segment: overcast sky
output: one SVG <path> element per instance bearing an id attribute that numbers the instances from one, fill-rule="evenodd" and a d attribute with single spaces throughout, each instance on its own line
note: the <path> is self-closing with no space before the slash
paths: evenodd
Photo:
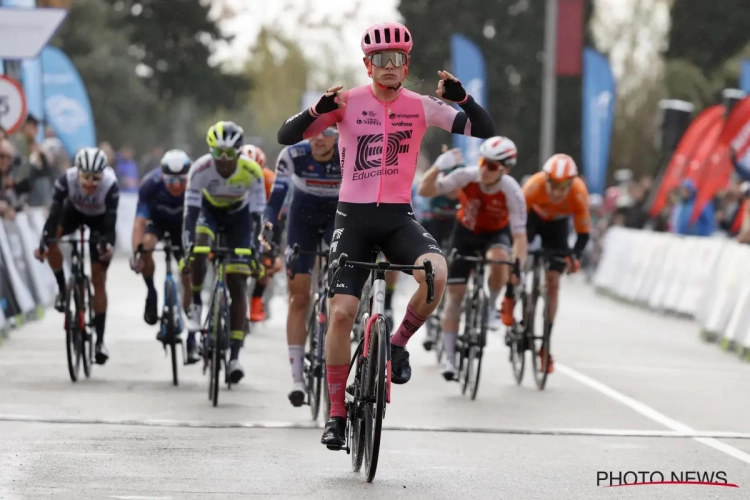
<path id="1" fill-rule="evenodd" d="M 236 68 L 246 59 L 262 25 L 277 27 L 290 38 L 298 42 L 312 63 L 320 65 L 330 64 L 345 65 L 356 68 L 360 65 L 361 55 L 359 44 L 362 32 L 370 25 L 377 22 L 401 20 L 397 9 L 399 0 L 349 0 L 342 2 L 329 2 L 321 0 L 211 0 L 214 4 L 227 3 L 236 11 L 236 16 L 222 25 L 227 32 L 237 36 L 232 46 L 219 49 L 217 59 L 234 62 Z M 597 15 L 595 32 L 600 49 L 611 51 L 611 60 L 616 77 L 623 77 L 623 61 L 628 57 L 632 57 L 638 71 L 653 72 L 659 48 L 665 38 L 669 23 L 668 4 L 670 0 L 597 0 Z M 331 29 L 301 29 L 299 16 L 304 16 L 308 23 L 317 24 L 329 21 L 336 24 L 345 19 L 343 32 L 340 36 Z M 606 39 L 614 33 L 623 33 L 623 25 L 638 35 L 629 38 L 634 45 Z M 333 61 L 320 57 L 322 44 L 326 44 L 340 51 L 341 57 Z M 640 2 L 647 13 L 635 28 L 632 11 L 636 2 Z M 355 69 L 354 73 L 363 84 L 367 79 L 366 74 Z"/>

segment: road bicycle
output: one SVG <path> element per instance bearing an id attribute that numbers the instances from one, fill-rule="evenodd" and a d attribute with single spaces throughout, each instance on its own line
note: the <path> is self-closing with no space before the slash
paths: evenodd
<path id="1" fill-rule="evenodd" d="M 142 254 L 163 251 L 165 255 L 166 269 L 164 284 L 164 300 L 160 322 L 160 327 L 157 339 L 162 342 L 165 352 L 169 346 L 171 358 L 173 385 L 179 386 L 177 348 L 182 352 L 183 365 L 187 365 L 187 357 L 184 344 L 180 335 L 184 326 L 181 310 L 178 288 L 172 273 L 172 264 L 175 250 L 179 248 L 172 246 L 169 232 L 164 232 L 161 249 L 154 248 L 149 250 L 143 249 L 142 245 L 138 246 L 134 257 L 137 261 Z"/>
<path id="2" fill-rule="evenodd" d="M 536 385 L 539 390 L 544 390 L 548 376 L 547 369 L 550 351 L 550 336 L 549 297 L 545 281 L 545 277 L 551 260 L 568 257 L 573 253 L 571 249 L 557 250 L 538 249 L 529 251 L 528 255 L 526 279 L 523 284 L 515 289 L 516 304 L 520 303 L 522 319 L 506 329 L 506 342 L 510 350 L 510 359 L 515 381 L 520 385 L 523 379 L 525 366 L 525 351 L 531 351 L 532 366 Z M 542 314 L 541 325 L 536 315 L 541 306 Z"/>
<path id="3" fill-rule="evenodd" d="M 345 449 L 352 457 L 352 469 L 359 473 L 364 459 L 366 470 L 367 482 L 372 482 L 375 478 L 379 456 L 383 421 L 386 411 L 386 405 L 391 402 L 391 351 L 390 334 L 385 314 L 385 275 L 387 271 L 424 271 L 426 276 L 427 292 L 427 303 L 434 302 L 434 270 L 431 261 L 425 260 L 421 266 L 409 265 L 396 265 L 386 261 L 375 262 L 380 251 L 376 249 L 373 255 L 373 262 L 360 262 L 348 261 L 348 254 L 342 253 L 331 265 L 328 298 L 335 296 L 335 285 L 339 274 L 344 267 L 368 269 L 372 301 L 369 311 L 365 312 L 360 328 L 364 330 L 362 336 L 363 341 L 359 342 L 350 362 L 349 373 L 355 370 L 354 383 L 345 390 L 347 417 L 346 443 L 344 448 L 329 447 L 329 449 Z"/>
<path id="4" fill-rule="evenodd" d="M 512 267 L 512 273 L 520 275 L 520 262 L 498 259 L 487 259 L 483 252 L 478 252 L 474 255 L 460 255 L 454 248 L 448 259 L 449 263 L 461 260 L 474 263 L 474 268 L 467 283 L 467 287 L 462 304 L 462 309 L 464 317 L 463 330 L 456 340 L 456 354 L 458 358 L 458 376 L 456 380 L 461 386 L 462 394 L 466 394 L 468 389 L 472 401 L 476 398 L 480 379 L 484 348 L 486 344 L 489 315 L 494 306 L 489 303 L 485 287 L 485 272 L 487 265 L 507 265 Z"/>
<path id="5" fill-rule="evenodd" d="M 191 254 L 198 255 L 207 255 L 209 261 L 215 266 L 215 276 L 208 313 L 204 326 L 201 331 L 201 349 L 204 361 L 203 372 L 209 371 L 209 387 L 208 396 L 215 408 L 218 404 L 221 371 L 224 370 L 227 389 L 231 389 L 231 382 L 228 376 L 230 328 L 229 313 L 229 296 L 225 281 L 226 268 L 227 262 L 232 256 L 247 256 L 254 257 L 254 251 L 249 248 L 227 248 L 221 246 L 221 233 L 218 233 L 215 247 L 203 246 L 194 246 Z"/>

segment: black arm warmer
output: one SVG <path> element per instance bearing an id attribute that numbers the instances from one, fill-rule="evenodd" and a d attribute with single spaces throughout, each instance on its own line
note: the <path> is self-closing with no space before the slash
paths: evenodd
<path id="1" fill-rule="evenodd" d="M 495 125 L 492 119 L 485 109 L 480 106 L 473 98 L 472 96 L 468 96 L 468 100 L 464 103 L 458 105 L 463 109 L 464 113 L 459 113 L 456 117 L 453 124 L 451 132 L 455 134 L 463 134 L 468 119 L 471 123 L 471 136 L 484 139 L 495 136 Z"/>
<path id="2" fill-rule="evenodd" d="M 575 257 L 578 259 L 580 259 L 585 248 L 589 240 L 590 234 L 588 233 L 578 233 L 577 239 L 573 249 Z"/>
<path id="3" fill-rule="evenodd" d="M 103 222 L 104 232 L 103 236 L 108 244 L 114 248 L 116 236 L 116 226 L 119 198 L 119 189 L 118 184 L 114 183 L 107 194 L 106 201 L 106 210 Z"/>
<path id="4" fill-rule="evenodd" d="M 304 133 L 316 119 L 310 112 L 308 109 L 290 118 L 283 123 L 277 134 L 277 141 L 283 145 L 293 145 L 303 140 Z"/>
<path id="5" fill-rule="evenodd" d="M 252 225 L 252 229 L 253 239 L 252 244 L 255 248 L 255 242 L 260 234 L 261 236 L 262 226 L 262 213 L 251 213 Z"/>
<path id="6" fill-rule="evenodd" d="M 201 208 L 193 206 L 187 206 L 185 210 L 183 228 L 183 246 L 186 251 L 195 244 L 195 236 L 197 220 L 198 220 Z"/>
<path id="7" fill-rule="evenodd" d="M 54 198 L 49 210 L 49 214 L 44 226 L 43 233 L 43 238 L 54 238 L 56 234 L 56 230 L 61 214 L 63 202 Z"/>

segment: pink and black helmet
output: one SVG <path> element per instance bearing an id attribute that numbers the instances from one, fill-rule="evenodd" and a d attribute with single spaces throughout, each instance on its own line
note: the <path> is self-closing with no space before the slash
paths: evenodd
<path id="1" fill-rule="evenodd" d="M 365 55 L 369 55 L 373 53 L 385 50 L 401 50 L 408 54 L 411 52 L 413 45 L 412 37 L 409 31 L 404 25 L 394 22 L 388 23 L 381 23 L 370 26 L 363 35 L 361 42 L 361 47 Z"/>

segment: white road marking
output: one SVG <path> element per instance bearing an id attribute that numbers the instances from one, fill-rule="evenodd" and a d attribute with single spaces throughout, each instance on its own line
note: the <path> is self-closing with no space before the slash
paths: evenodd
<path id="1" fill-rule="evenodd" d="M 697 433 L 694 429 L 663 414 L 641 402 L 625 395 L 608 386 L 569 367 L 556 363 L 556 368 L 562 373 L 608 397 L 630 408 L 645 417 L 675 432 L 689 435 Z M 713 437 L 697 437 L 693 436 L 692 439 L 731 456 L 746 463 L 750 464 L 750 455 L 730 445 L 719 441 Z"/>
<path id="2" fill-rule="evenodd" d="M 601 437 L 668 438 L 696 439 L 711 438 L 750 440 L 750 433 L 717 431 L 694 431 L 619 429 L 573 428 L 551 428 L 547 429 L 519 428 L 497 428 L 434 426 L 384 425 L 384 429 L 389 431 L 412 432 L 462 433 L 520 435 L 535 435 Z M 103 419 L 79 417 L 45 417 L 24 415 L 0 414 L 0 422 L 10 422 L 79 425 L 110 425 L 156 427 L 202 428 L 207 429 L 322 429 L 322 424 L 315 422 L 252 421 L 240 422 L 216 422 L 148 419 L 119 419 L 107 418 Z"/>

